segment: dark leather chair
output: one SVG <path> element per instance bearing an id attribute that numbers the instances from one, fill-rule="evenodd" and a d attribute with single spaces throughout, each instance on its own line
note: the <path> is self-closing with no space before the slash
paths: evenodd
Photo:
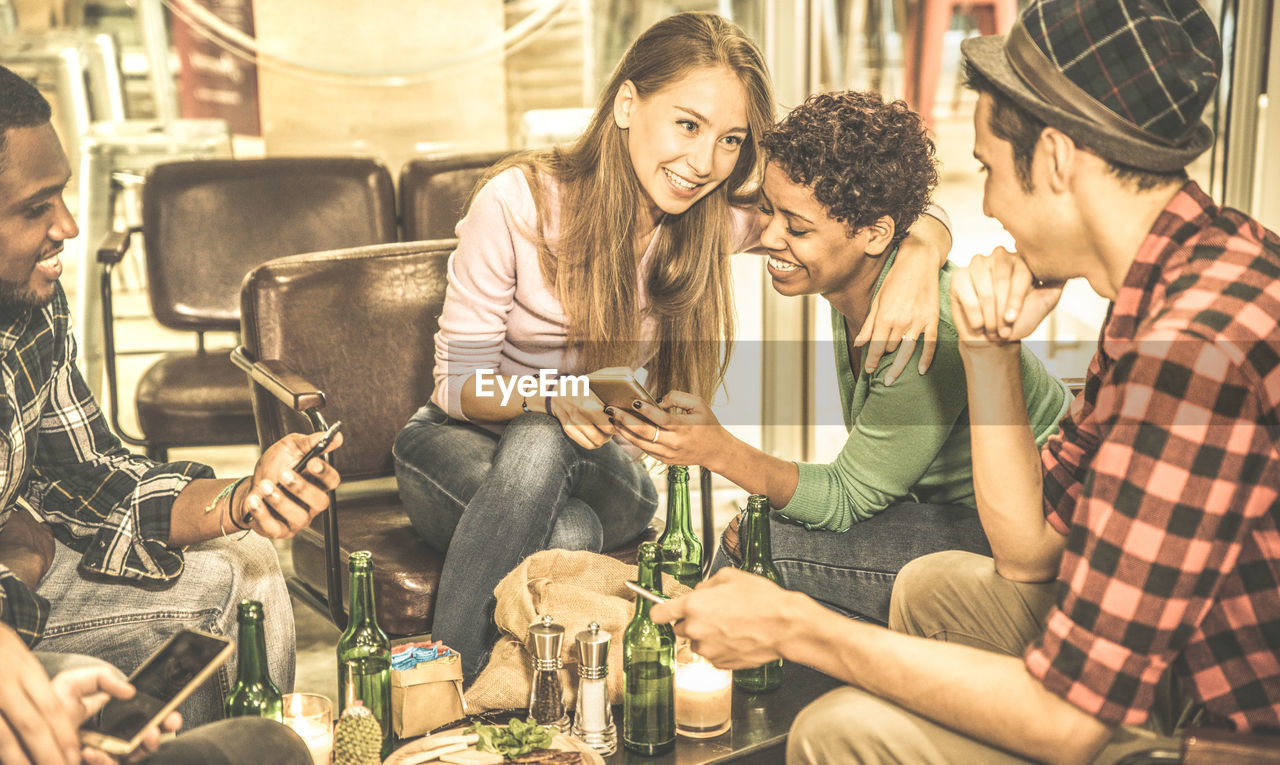
<path id="1" fill-rule="evenodd" d="M 448 240 L 379 245 L 281 258 L 259 266 L 246 277 L 242 292 L 242 346 L 232 354 L 235 364 L 247 371 L 254 385 L 254 406 L 261 444 L 270 443 L 291 431 L 313 432 L 341 419 L 344 444 L 331 456 L 345 483 L 327 510 L 291 541 L 296 576 L 288 583 L 300 599 L 328 614 L 339 627 L 346 625 L 346 558 L 352 551 L 368 549 L 375 555 L 374 587 L 381 627 L 393 635 L 419 635 L 429 632 L 442 557 L 419 538 L 410 525 L 395 490 L 392 448 L 396 434 L 433 392 L 434 337 L 445 294 L 447 259 L 456 242 Z M 633 563 L 636 543 L 610 554 Z M 654 539 L 658 531 L 652 527 L 643 538 Z"/>
<path id="2" fill-rule="evenodd" d="M 402 241 L 410 241 L 451 238 L 455 236 L 455 226 L 463 214 L 476 185 L 492 165 L 514 153 L 513 151 L 494 151 L 452 154 L 411 160 L 403 166 L 400 176 L 400 193 Z"/>
<path id="3" fill-rule="evenodd" d="M 142 235 L 144 240 L 149 299 L 156 322 L 167 328 L 196 333 L 195 352 L 169 353 L 146 370 L 137 385 L 135 398 L 140 435 L 126 434 L 120 426 L 111 276 L 129 246 L 131 231 L 113 233 L 97 254 L 101 264 L 108 390 L 113 428 L 126 442 L 145 447 L 149 456 L 164 460 L 170 447 L 257 443 L 249 388 L 243 374 L 230 363 L 227 350 L 205 350 L 204 332 L 240 330 L 239 288 L 244 275 L 257 264 L 282 255 L 394 241 L 397 233 L 393 182 L 387 169 L 375 160 L 340 157 L 184 161 L 157 165 L 147 178 L 143 190 Z"/>

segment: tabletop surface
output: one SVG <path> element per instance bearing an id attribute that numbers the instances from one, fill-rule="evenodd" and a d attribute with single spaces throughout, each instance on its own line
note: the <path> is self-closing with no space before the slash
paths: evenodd
<path id="1" fill-rule="evenodd" d="M 607 764 L 650 765 L 700 765 L 730 761 L 747 756 L 754 752 L 780 746 L 786 736 L 792 721 L 802 708 L 820 695 L 840 685 L 837 680 L 804 666 L 788 662 L 784 664 L 784 679 L 780 690 L 766 694 L 752 695 L 734 688 L 731 730 L 719 736 L 706 739 L 691 739 L 677 735 L 675 750 L 663 755 L 649 757 L 628 752 L 621 746 L 621 708 L 615 708 L 615 721 L 619 734 L 619 748 L 616 753 L 604 758 Z"/>

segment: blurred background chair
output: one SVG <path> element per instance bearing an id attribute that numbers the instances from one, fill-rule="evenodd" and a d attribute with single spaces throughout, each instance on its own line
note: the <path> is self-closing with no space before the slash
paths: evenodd
<path id="1" fill-rule="evenodd" d="M 286 254 L 395 241 L 396 227 L 393 184 L 388 170 L 375 160 L 343 157 L 251 159 L 170 162 L 156 166 L 143 185 L 142 226 L 149 302 L 156 322 L 170 329 L 195 333 L 194 352 L 167 354 L 143 373 L 135 392 L 139 435 L 126 434 L 120 426 L 116 348 L 113 317 L 112 271 L 126 253 L 133 230 L 112 233 L 99 251 L 108 392 L 113 428 L 127 442 L 144 447 L 150 456 L 164 460 L 170 447 L 258 443 L 249 387 L 228 358 L 228 349 L 206 350 L 205 332 L 240 330 L 239 289 L 245 274 L 264 261 Z M 329 313 L 344 311 L 348 303 L 341 299 L 322 306 Z"/>
<path id="2" fill-rule="evenodd" d="M 260 444 L 269 444 L 289 432 L 319 430 L 336 420 L 342 420 L 343 446 L 332 454 L 332 462 L 343 476 L 343 486 L 331 499 L 331 506 L 291 541 L 295 576 L 288 584 L 299 599 L 328 614 L 341 629 L 346 623 L 346 559 L 352 551 L 367 549 L 375 554 L 374 585 L 380 625 L 392 635 L 421 635 L 430 631 L 435 595 L 443 558 L 418 537 L 408 520 L 395 487 L 392 448 L 396 435 L 414 412 L 427 402 L 433 390 L 434 337 L 444 300 L 447 277 L 446 264 L 456 240 L 433 240 L 355 248 L 276 259 L 260 266 L 246 277 L 242 293 L 242 345 L 232 356 L 254 383 L 254 404 Z M 653 526 L 642 538 L 609 554 L 634 563 L 637 542 L 658 536 Z"/>
<path id="3" fill-rule="evenodd" d="M 933 125 L 933 110 L 942 67 L 942 55 L 944 48 L 944 36 L 951 25 L 953 16 L 958 13 L 976 19 L 977 28 L 981 35 L 1007 34 L 1018 15 L 1018 0 L 921 0 L 910 15 L 906 38 L 905 75 L 906 99 L 929 126 Z"/>
<path id="4" fill-rule="evenodd" d="M 455 225 L 461 217 L 476 185 L 490 167 L 515 152 L 507 151 L 444 154 L 410 160 L 403 166 L 400 176 L 400 197 L 402 241 L 412 241 L 451 238 L 455 236 Z"/>

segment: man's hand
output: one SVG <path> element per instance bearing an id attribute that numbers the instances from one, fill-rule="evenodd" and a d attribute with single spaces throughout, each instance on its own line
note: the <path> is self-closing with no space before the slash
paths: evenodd
<path id="1" fill-rule="evenodd" d="M 779 649 L 795 625 L 795 599 L 805 597 L 786 590 L 765 578 L 726 567 L 698 585 L 691 593 L 654 606 L 650 613 L 654 622 L 672 624 L 677 635 L 688 638 L 692 643 L 692 649 L 719 667 L 737 669 L 755 667 L 783 657 Z"/>
<path id="2" fill-rule="evenodd" d="M 54 537 L 48 526 L 38 521 L 22 506 L 14 506 L 4 527 L 0 532 L 0 563 L 6 565 L 32 592 L 38 587 L 40 580 L 51 564 L 54 553 Z"/>
<path id="3" fill-rule="evenodd" d="M 995 345 L 1005 345 L 1017 342 L 1030 335 L 1056 305 L 1062 293 L 1063 284 L 1037 285 L 1025 262 L 1017 254 L 997 247 L 991 255 L 975 255 L 967 267 L 955 270 L 952 278 L 951 295 L 953 320 L 962 344 L 983 341 Z"/>
<path id="4" fill-rule="evenodd" d="M 628 441 L 649 455 L 667 464 L 684 465 L 703 465 L 724 451 L 725 443 L 734 439 L 720 424 L 708 405 L 698 396 L 684 392 L 674 391 L 666 394 L 657 407 L 637 400 L 630 410 L 611 408 L 607 410 L 621 435 Z"/>
<path id="5" fill-rule="evenodd" d="M 111 698 L 128 699 L 133 697 L 136 691 L 115 668 L 106 664 L 69 670 L 59 673 L 52 681 L 53 688 L 73 722 L 78 726 L 100 711 Z M 167 716 L 160 727 L 153 726 L 147 730 L 140 746 L 126 758 L 127 763 L 139 761 L 155 752 L 159 745 L 161 727 L 165 732 L 177 731 L 181 726 L 181 717 L 176 711 Z M 117 761 L 115 757 L 91 747 L 83 747 L 82 754 L 84 761 L 93 765 L 114 765 Z"/>
<path id="6" fill-rule="evenodd" d="M 289 538 L 308 525 L 314 516 L 328 508 L 328 493 L 339 485 L 340 477 L 337 471 L 323 459 L 313 457 L 298 476 L 292 469 L 311 446 L 319 442 L 321 433 L 306 435 L 293 433 L 285 436 L 266 450 L 256 463 L 253 477 L 234 492 L 232 514 L 241 526 L 246 526 L 269 538 Z M 340 433 L 324 452 L 330 452 L 342 445 L 342 437 Z"/>
<path id="7" fill-rule="evenodd" d="M 0 623 L 0 696 L 0 761 L 8 765 L 72 765 L 81 761 L 81 753 L 77 733 L 80 720 L 74 719 L 46 675 L 41 664 L 15 631 L 7 625 Z"/>

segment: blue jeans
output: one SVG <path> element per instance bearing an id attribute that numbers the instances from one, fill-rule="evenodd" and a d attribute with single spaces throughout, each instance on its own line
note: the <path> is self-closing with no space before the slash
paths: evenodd
<path id="1" fill-rule="evenodd" d="M 470 680 L 483 668 L 496 635 L 492 620 L 495 601 L 493 590 L 503 577 L 531 553 L 553 548 L 599 552 L 619 546 L 643 533 L 657 508 L 656 489 L 642 465 L 611 442 L 591 451 L 568 439 L 556 418 L 540 413 L 522 415 L 511 421 L 500 436 L 466 422 L 454 420 L 434 404 L 427 404 L 413 416 L 397 438 L 393 451 L 400 496 L 416 531 L 445 558 L 436 597 L 432 635 L 460 653 L 464 675 Z"/>
<path id="2" fill-rule="evenodd" d="M 178 736 L 163 743 L 156 752 L 140 761 L 145 765 L 249 765 L 255 763 L 266 765 L 312 765 L 313 760 L 303 740 L 289 728 L 274 721 L 255 717 L 242 717 L 217 722 L 194 728 L 184 720 Z M 51 678 L 63 671 L 99 665 L 103 662 L 88 656 L 37 651 L 36 655 Z"/>
<path id="3" fill-rule="evenodd" d="M 890 598 L 897 573 L 907 563 L 924 555 L 945 550 L 961 550 L 990 556 L 990 547 L 975 510 L 963 506 L 905 503 L 892 506 L 843 532 L 809 530 L 772 512 L 770 522 L 772 556 L 785 588 L 804 592 L 831 609 L 855 618 L 887 625 Z M 731 558 L 726 544 L 719 545 L 711 570 L 736 563 L 737 552 Z M 727 540 L 737 535 L 738 517 L 724 535 Z"/>
<path id="4" fill-rule="evenodd" d="M 244 599 L 260 600 L 264 605 L 265 630 L 270 676 L 284 694 L 292 690 L 295 670 L 295 636 L 292 607 L 272 541 L 251 533 L 244 540 L 216 539 L 186 549 L 182 574 L 170 583 L 149 583 L 86 576 L 77 569 L 81 554 L 57 542 L 53 562 L 37 590 L 52 605 L 43 637 L 37 647 L 42 652 L 85 654 L 107 662 L 130 674 L 171 635 L 184 627 L 237 639 L 237 604 Z M 236 673 L 235 655 L 220 667 L 216 681 L 207 682 L 178 707 L 187 730 L 225 717 L 223 700 L 230 689 Z"/>

